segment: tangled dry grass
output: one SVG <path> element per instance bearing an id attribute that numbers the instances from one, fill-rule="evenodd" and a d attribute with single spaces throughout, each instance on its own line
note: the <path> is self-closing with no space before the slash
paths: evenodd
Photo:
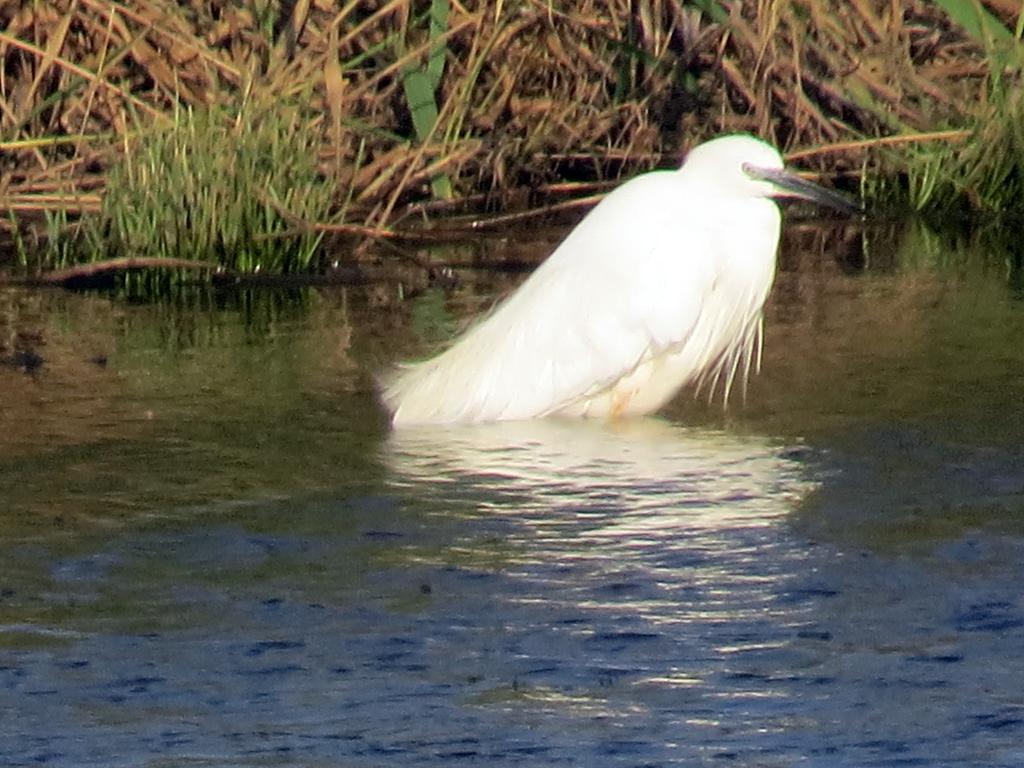
<path id="1" fill-rule="evenodd" d="M 643 0 L 501 0 L 494 2 L 431 0 L 298 0 L 294 4 L 143 0 L 15 0 L 0 7 L 0 206 L 11 212 L 6 223 L 102 211 L 103 192 L 113 169 L 157 131 L 173 129 L 182 109 L 212 112 L 225 121 L 269 118 L 284 107 L 300 115 L 318 136 L 318 167 L 335 191 L 329 218 L 341 227 L 384 229 L 426 214 L 509 204 L 534 205 L 566 190 L 565 180 L 588 183 L 672 161 L 696 140 L 724 131 L 753 131 L 825 170 L 886 179 L 910 175 L 912 188 L 982 125 L 1008 125 L 1022 114 L 1016 94 L 1022 58 L 1017 0 Z M 1013 130 L 998 137 L 1016 157 L 985 178 L 1014 178 L 1020 188 L 1024 143 Z M 947 196 L 988 204 L 966 171 Z M 289 149 L 285 133 L 272 162 L 288 163 Z M 936 143 L 948 154 L 920 155 Z M 230 141 L 209 151 L 230 154 Z M 888 181 L 868 189 L 891 191 Z M 985 160 L 984 147 L 971 162 Z"/>

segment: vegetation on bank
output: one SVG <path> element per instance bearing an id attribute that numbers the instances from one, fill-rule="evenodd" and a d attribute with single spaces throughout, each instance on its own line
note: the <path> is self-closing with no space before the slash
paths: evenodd
<path id="1" fill-rule="evenodd" d="M 0 204 L 8 213 L 2 222 L 24 256 L 48 267 L 109 256 L 211 260 L 236 271 L 317 269 L 316 245 L 324 235 L 422 236 L 441 218 L 449 231 L 466 215 L 543 206 L 567 196 L 588 194 L 624 174 L 676 162 L 686 146 L 720 132 L 753 131 L 789 151 L 803 166 L 839 176 L 871 201 L 902 202 L 931 211 L 1007 209 L 1024 201 L 1024 109 L 1020 86 L 1024 8 L 1018 0 L 586 0 L 576 3 L 535 0 L 464 4 L 449 0 L 325 0 L 155 3 L 150 0 L 20 0 L 0 7 Z"/>

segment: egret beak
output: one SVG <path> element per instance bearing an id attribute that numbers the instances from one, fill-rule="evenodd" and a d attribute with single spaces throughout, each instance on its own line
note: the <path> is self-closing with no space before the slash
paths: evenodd
<path id="1" fill-rule="evenodd" d="M 804 179 L 785 169 L 771 169 L 744 164 L 742 168 L 746 174 L 755 179 L 765 181 L 777 187 L 781 196 L 790 196 L 811 201 L 845 213 L 854 214 L 861 212 L 861 207 L 844 195 Z"/>

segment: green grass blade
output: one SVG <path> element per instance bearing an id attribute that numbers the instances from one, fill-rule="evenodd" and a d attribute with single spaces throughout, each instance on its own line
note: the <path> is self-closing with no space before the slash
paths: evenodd
<path id="1" fill-rule="evenodd" d="M 946 12 L 953 21 L 962 26 L 965 31 L 985 48 L 993 58 L 997 58 L 1003 66 L 1021 67 L 1024 63 L 1024 45 L 1011 30 L 1006 27 L 977 0 L 935 0 L 936 4 Z"/>
<path id="2" fill-rule="evenodd" d="M 447 51 L 447 43 L 444 36 L 448 28 L 449 0 L 432 0 L 429 25 L 429 33 L 431 44 L 430 52 L 426 70 L 427 75 L 435 92 L 440 85 L 444 70 Z"/>
<path id="3" fill-rule="evenodd" d="M 429 77 L 425 71 L 417 68 L 411 68 L 404 74 L 403 85 L 406 100 L 411 116 L 416 135 L 420 142 L 425 142 L 431 137 L 438 115 L 433 88 Z"/>
<path id="4" fill-rule="evenodd" d="M 438 116 L 434 93 L 430 78 L 425 71 L 417 68 L 412 68 L 405 72 L 403 79 L 403 87 L 417 137 L 421 143 L 427 142 L 432 136 Z M 434 198 L 445 199 L 452 197 L 452 187 L 450 179 L 444 174 L 439 174 L 430 181 Z"/>
<path id="5" fill-rule="evenodd" d="M 706 14 L 713 22 L 721 24 L 727 24 L 729 20 L 729 13 L 720 3 L 715 0 L 690 0 L 689 5 L 694 7 Z"/>

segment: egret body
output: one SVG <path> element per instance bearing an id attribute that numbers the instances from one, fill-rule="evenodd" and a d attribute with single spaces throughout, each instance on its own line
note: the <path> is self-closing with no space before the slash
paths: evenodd
<path id="1" fill-rule="evenodd" d="M 743 380 L 759 365 L 764 305 L 774 278 L 781 217 L 774 197 L 801 197 L 846 211 L 857 210 L 847 199 L 787 172 L 778 150 L 751 136 L 732 134 L 694 147 L 680 169 L 652 171 L 629 180 L 601 200 L 518 289 L 438 356 L 399 369 L 383 386 L 383 399 L 395 426 L 516 420 L 550 416 L 609 417 L 645 414 L 656 411 L 685 385 L 722 385 L 725 398 L 738 374 Z"/>

